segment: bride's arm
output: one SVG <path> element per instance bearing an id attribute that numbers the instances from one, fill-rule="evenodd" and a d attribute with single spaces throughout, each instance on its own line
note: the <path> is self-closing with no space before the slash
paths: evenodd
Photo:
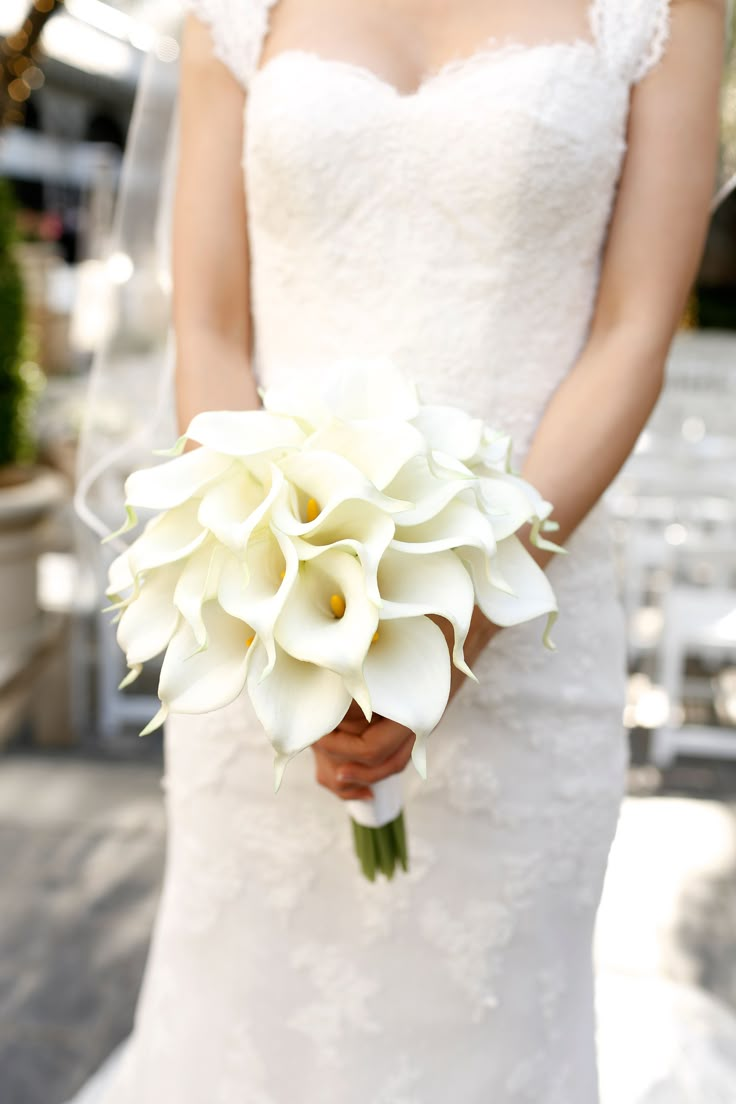
<path id="1" fill-rule="evenodd" d="M 724 42 L 725 14 L 723 0 L 672 0 L 671 34 L 665 58 L 633 89 L 628 131 L 628 146 L 603 258 L 596 307 L 588 339 L 580 357 L 547 406 L 523 465 L 523 474 L 554 506 L 554 517 L 561 527 L 554 539 L 564 543 L 608 487 L 630 453 L 661 392 L 667 353 L 697 268 L 707 228 L 717 162 L 718 106 Z M 353 708 L 343 733 L 332 734 L 316 745 L 320 781 L 341 796 L 359 796 L 360 787 L 404 768 L 411 754 L 414 735 L 394 722 L 379 720 L 367 728 Z M 464 650 L 470 667 L 498 630 L 476 609 Z M 545 567 L 551 554 L 530 545 L 527 534 L 525 544 L 538 563 Z M 465 676 L 453 667 L 451 696 L 464 684 Z M 339 781 L 342 772 L 356 787 L 349 792 Z"/>
<path id="2" fill-rule="evenodd" d="M 587 342 L 577 362 L 553 396 L 544 413 L 522 467 L 523 474 L 554 507 L 554 517 L 560 528 L 554 539 L 563 544 L 609 486 L 631 452 L 659 396 L 663 384 L 666 358 L 702 253 L 717 168 L 719 96 L 723 64 L 725 16 L 723 0 L 672 0 L 670 40 L 663 60 L 632 92 L 625 159 L 603 258 L 596 307 Z M 471 664 L 498 629 L 476 611 L 466 653 Z M 530 545 L 527 534 L 524 542 L 536 561 L 544 567 L 553 554 Z M 464 675 L 453 670 L 453 692 L 463 683 Z"/>
<path id="3" fill-rule="evenodd" d="M 205 409 L 251 409 L 261 406 L 250 366 L 251 340 L 248 247 L 242 160 L 244 92 L 226 66 L 214 56 L 209 28 L 190 15 L 185 26 L 181 63 L 179 167 L 177 173 L 173 230 L 173 317 L 177 349 L 176 388 L 178 421 L 182 431 L 194 414 Z"/>

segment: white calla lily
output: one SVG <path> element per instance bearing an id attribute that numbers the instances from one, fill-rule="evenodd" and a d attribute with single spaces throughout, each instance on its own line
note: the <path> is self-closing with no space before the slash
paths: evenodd
<path id="1" fill-rule="evenodd" d="M 267 518 L 284 485 L 284 478 L 279 468 L 269 464 L 269 481 L 265 486 L 243 465 L 238 464 L 227 477 L 205 493 L 201 500 L 198 515 L 200 523 L 212 532 L 216 538 L 233 551 L 244 552 L 253 533 Z"/>
<path id="2" fill-rule="evenodd" d="M 137 595 L 124 610 L 117 627 L 117 641 L 125 654 L 128 665 L 135 668 L 161 653 L 167 646 L 178 626 L 179 614 L 173 602 L 173 596 L 179 573 L 178 565 L 166 565 L 151 572 L 146 578 Z"/>
<path id="3" fill-rule="evenodd" d="M 105 593 L 108 598 L 123 601 L 125 592 L 135 587 L 135 578 L 129 562 L 129 550 L 127 548 L 112 561 L 108 569 L 108 583 Z"/>
<path id="4" fill-rule="evenodd" d="M 362 674 L 363 663 L 378 624 L 378 609 L 367 597 L 363 570 L 356 556 L 344 549 L 329 549 L 317 557 L 300 563 L 297 577 L 275 625 L 275 638 L 279 645 L 294 658 L 320 666 L 341 675 L 347 688 L 370 721 L 371 704 Z"/>
<path id="5" fill-rule="evenodd" d="M 193 496 L 200 494 L 203 489 L 222 477 L 232 463 L 232 458 L 207 449 L 195 449 L 167 462 L 133 472 L 125 481 L 126 505 L 145 509 L 164 510 L 180 505 Z"/>
<path id="6" fill-rule="evenodd" d="M 191 421 L 183 436 L 226 456 L 245 458 L 264 453 L 277 453 L 283 450 L 289 451 L 301 447 L 305 437 L 303 429 L 290 417 L 261 410 L 251 410 L 245 411 L 228 410 L 198 413 Z"/>
<path id="7" fill-rule="evenodd" d="M 394 362 L 385 357 L 343 357 L 315 367 L 315 371 L 304 370 L 303 375 L 309 376 L 309 384 L 283 386 L 274 385 L 261 392 L 262 404 L 270 413 L 287 415 L 301 420 L 315 429 L 328 425 L 336 418 L 345 421 L 388 418 L 409 421 L 416 416 L 419 406 L 416 386 L 401 373 Z"/>
<path id="8" fill-rule="evenodd" d="M 403 421 L 384 419 L 344 422 L 334 421 L 318 430 L 307 440 L 305 448 L 336 452 L 344 457 L 363 473 L 379 490 L 383 490 L 411 458 L 424 452 L 425 448 L 421 433 L 410 424 Z"/>
<path id="9" fill-rule="evenodd" d="M 306 450 L 281 462 L 280 468 L 289 484 L 289 494 L 281 493 L 274 502 L 272 512 L 273 523 L 285 534 L 307 538 L 318 531 L 320 527 L 343 502 L 350 501 L 377 506 L 386 513 L 394 514 L 408 507 L 408 503 L 396 500 L 382 493 L 351 463 L 338 455 L 328 452 Z"/>
<path id="10" fill-rule="evenodd" d="M 247 561 L 227 552 L 218 580 L 217 597 L 224 610 L 252 626 L 267 654 L 267 664 L 263 676 L 270 673 L 276 659 L 274 627 L 285 602 L 295 583 L 299 568 L 298 556 L 291 541 L 280 533 L 267 529 L 261 529 L 248 546 Z"/>
<path id="11" fill-rule="evenodd" d="M 185 621 L 180 624 L 167 649 L 162 666 L 158 689 L 160 699 L 169 711 L 179 713 L 202 713 L 221 708 L 235 700 L 244 688 L 249 664 L 254 633 L 251 627 L 227 614 L 216 602 L 210 601 L 203 606 L 202 613 L 208 644 L 205 648 L 201 648 L 190 626 Z"/>
<path id="12" fill-rule="evenodd" d="M 276 790 L 279 785 L 288 760 L 336 728 L 350 706 L 352 697 L 340 676 L 329 670 L 293 658 L 276 645 L 277 658 L 270 673 L 263 677 L 269 660 L 265 649 L 257 638 L 254 644 L 247 677 L 248 692 L 255 712 L 276 752 Z"/>
<path id="13" fill-rule="evenodd" d="M 309 533 L 309 540 L 296 536 L 289 538 L 300 559 L 308 560 L 320 555 L 328 548 L 349 550 L 356 554 L 363 568 L 365 589 L 368 598 L 379 607 L 381 603 L 377 580 L 378 566 L 384 553 L 394 536 L 395 526 L 392 519 L 377 507 L 354 500 L 348 500 L 339 505 Z"/>
<path id="14" fill-rule="evenodd" d="M 470 473 L 466 476 L 447 478 L 438 478 L 430 469 L 427 456 L 416 456 L 409 460 L 386 489 L 386 493 L 398 499 L 407 500 L 410 504 L 408 508 L 394 515 L 394 520 L 397 525 L 406 526 L 418 525 L 434 517 L 443 510 L 452 499 L 475 485 L 475 477 Z"/>
<path id="15" fill-rule="evenodd" d="M 491 557 L 496 550 L 496 541 L 491 522 L 478 510 L 476 503 L 456 497 L 431 519 L 413 526 L 396 525 L 396 535 L 390 546 L 400 551 L 416 554 L 428 554 L 468 545 L 482 550 Z"/>
<path id="16" fill-rule="evenodd" d="M 134 576 L 164 564 L 177 562 L 192 554 L 206 540 L 207 532 L 200 524 L 197 517 L 199 502 L 195 499 L 191 499 L 154 517 L 146 526 L 143 532 L 132 544 L 128 552 L 129 564 Z"/>
<path id="17" fill-rule="evenodd" d="M 424 437 L 429 450 L 438 450 L 462 461 L 470 460 L 477 452 L 483 439 L 484 424 L 481 419 L 474 418 L 461 409 L 439 405 L 426 404 L 421 406 L 412 423 Z"/>
<path id="18" fill-rule="evenodd" d="M 479 478 L 476 488 L 479 506 L 491 522 L 497 541 L 502 540 L 516 532 L 523 525 L 536 517 L 535 509 L 537 505 L 526 491 L 521 481 L 499 475 L 494 477 L 483 476 Z"/>
<path id="19" fill-rule="evenodd" d="M 476 549 L 466 548 L 458 549 L 458 554 L 467 565 L 472 575 L 478 605 L 487 618 L 495 624 L 506 627 L 529 621 L 543 614 L 556 615 L 557 603 L 552 587 L 546 574 L 527 551 L 517 537 L 509 536 L 498 543 L 493 563 L 494 571 L 505 581 L 507 591 L 495 585 L 487 575 L 485 558 Z"/>
<path id="20" fill-rule="evenodd" d="M 478 681 L 465 660 L 463 651 L 475 605 L 474 586 L 467 569 L 453 551 L 438 552 L 419 557 L 389 548 L 384 555 L 379 568 L 378 579 L 382 602 L 380 615 L 382 624 L 385 620 L 434 614 L 444 617 L 452 624 L 454 632 L 453 663 L 473 680 Z"/>
<path id="21" fill-rule="evenodd" d="M 390 358 L 377 357 L 356 361 L 349 358 L 335 362 L 330 371 L 324 374 L 321 387 L 323 395 L 334 415 L 345 420 L 390 418 L 411 421 L 419 411 L 419 401 L 416 385 L 405 376 Z"/>
<path id="22" fill-rule="evenodd" d="M 481 443 L 474 455 L 468 462 L 474 469 L 512 473 L 512 456 L 513 448 L 512 441 L 509 435 L 500 431 L 490 429 L 488 426 L 484 426 Z"/>
<path id="23" fill-rule="evenodd" d="M 420 775 L 426 779 L 426 739 L 441 719 L 448 702 L 450 687 L 450 658 L 445 638 L 440 628 L 425 616 L 379 622 L 378 637 L 369 650 L 363 669 L 374 712 L 405 726 L 417 735 L 411 756 Z"/>
<path id="24" fill-rule="evenodd" d="M 173 595 L 173 603 L 191 629 L 199 647 L 204 647 L 207 642 L 206 629 L 202 613 L 203 606 L 216 597 L 220 573 L 226 551 L 210 537 L 187 560 L 180 572 Z"/>

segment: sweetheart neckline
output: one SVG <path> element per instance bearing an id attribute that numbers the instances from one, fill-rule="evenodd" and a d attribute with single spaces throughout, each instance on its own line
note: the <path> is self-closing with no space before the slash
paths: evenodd
<path id="1" fill-rule="evenodd" d="M 287 47 L 277 52 L 254 70 L 250 82 L 251 89 L 256 81 L 284 62 L 293 59 L 306 60 L 325 68 L 345 71 L 380 88 L 396 100 L 410 103 L 419 99 L 448 78 L 466 73 L 483 64 L 497 63 L 511 56 L 525 56 L 551 50 L 574 52 L 582 50 L 595 58 L 600 58 L 599 44 L 596 38 L 577 37 L 567 40 L 546 40 L 530 43 L 515 39 L 492 36 L 480 47 L 468 55 L 451 59 L 440 66 L 428 71 L 413 90 L 402 92 L 397 86 L 368 66 L 345 59 L 331 57 L 307 48 Z"/>

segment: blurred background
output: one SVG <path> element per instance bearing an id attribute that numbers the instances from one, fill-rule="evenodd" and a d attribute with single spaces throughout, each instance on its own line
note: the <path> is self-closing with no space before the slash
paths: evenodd
<path id="1" fill-rule="evenodd" d="M 72 500 L 77 473 L 136 432 L 135 378 L 160 367 L 167 325 L 168 280 L 150 213 L 160 177 L 126 169 L 126 208 L 114 218 L 126 142 L 149 143 L 167 132 L 176 80 L 178 0 L 0 0 L 0 871 L 0 1101 L 4 1104 L 57 1104 L 76 1089 L 116 1042 L 129 1031 L 155 909 L 164 854 L 160 736 L 136 736 L 155 710 L 155 670 L 122 694 L 116 688 L 125 671 L 101 597 L 108 559 L 97 538 L 75 521 Z M 641 1067 L 674 1060 L 676 1050 L 697 1044 L 736 1063 L 736 568 L 736 62 L 732 3 L 723 86 L 719 186 L 702 264 L 669 359 L 665 391 L 629 462 L 608 494 L 629 636 L 629 695 L 623 719 L 631 744 L 630 795 L 624 805 L 599 918 L 596 954 L 601 979 L 604 1076 L 616 1078 L 612 1032 L 626 1035 Z M 620 985 L 635 979 L 655 1003 L 641 1002 L 671 1034 L 664 1051 L 654 1045 L 651 1025 L 616 1019 Z M 93 415 L 85 406 L 91 367 L 101 357 L 127 385 L 96 396 Z M 112 523 L 120 522 L 114 491 L 130 455 L 109 468 L 98 488 L 97 510 Z M 136 90 L 145 71 L 157 127 L 131 126 Z M 705 1081 L 692 1101 L 712 1104 Z"/>

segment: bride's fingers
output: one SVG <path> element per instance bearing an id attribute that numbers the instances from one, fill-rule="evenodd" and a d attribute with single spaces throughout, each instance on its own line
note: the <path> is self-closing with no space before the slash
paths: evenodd
<path id="1" fill-rule="evenodd" d="M 359 735 L 363 733 L 368 726 L 368 723 L 363 716 L 361 720 L 350 721 L 342 720 L 335 731 L 340 731 L 352 735 Z"/>
<path id="2" fill-rule="evenodd" d="M 322 738 L 318 743 L 319 749 L 337 760 L 355 762 L 368 766 L 378 766 L 397 751 L 408 738 L 414 739 L 414 734 L 407 728 L 395 722 L 383 719 L 371 723 L 361 734 L 354 736 L 337 730 Z"/>
<path id="3" fill-rule="evenodd" d="M 393 774 L 398 773 L 406 767 L 410 759 L 415 739 L 414 734 L 411 734 L 398 749 L 385 760 L 377 765 L 368 766 L 353 762 L 336 767 L 336 781 L 348 784 L 358 784 L 375 783 Z"/>
<path id="4" fill-rule="evenodd" d="M 338 780 L 336 776 L 337 765 L 329 760 L 327 756 L 317 751 L 315 755 L 316 779 L 318 783 L 328 789 L 343 800 L 366 800 L 373 797 L 372 791 L 365 783 L 355 782 L 347 782 Z"/>

